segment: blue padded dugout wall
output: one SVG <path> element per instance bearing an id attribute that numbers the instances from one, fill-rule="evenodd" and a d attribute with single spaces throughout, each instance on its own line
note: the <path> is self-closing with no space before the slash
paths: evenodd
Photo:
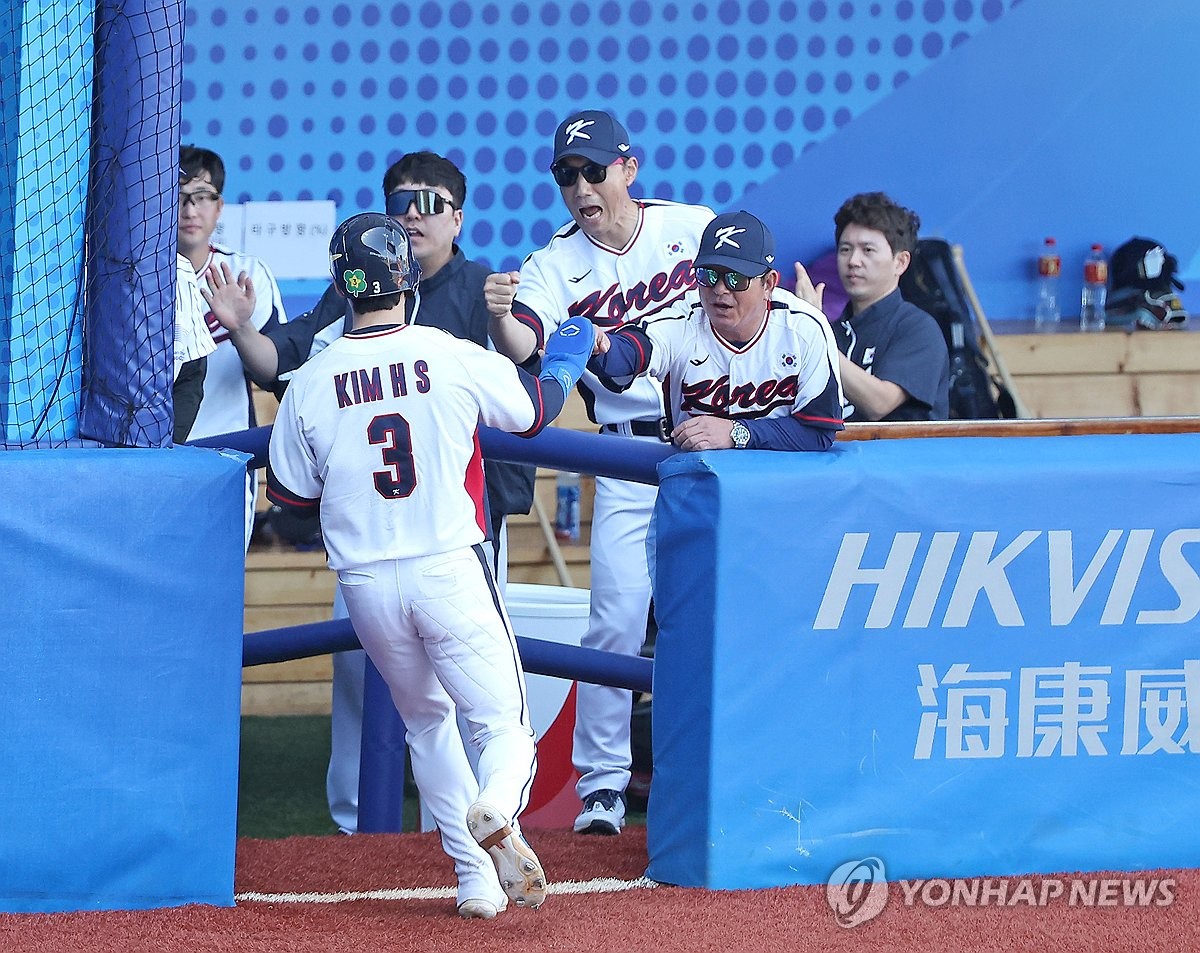
<path id="1" fill-rule="evenodd" d="M 659 623 L 654 680 L 655 768 L 648 817 L 649 876 L 659 881 L 714 889 L 825 882 L 845 862 L 879 857 L 890 880 L 1200 866 L 1200 831 L 1192 821 L 1194 794 L 1200 781 L 1200 653 L 1195 636 L 1200 593 L 1200 434 L 900 440 L 839 444 L 827 454 L 715 453 L 678 455 L 660 465 L 656 602 Z"/>
<path id="2" fill-rule="evenodd" d="M 243 615 L 245 459 L 241 454 L 187 448 L 167 450 L 66 449 L 0 452 L 0 576 L 6 583 L 0 606 L 0 667 L 6 682 L 0 696 L 0 805 L 0 912 L 25 912 L 162 907 L 191 903 L 233 905 Z"/>

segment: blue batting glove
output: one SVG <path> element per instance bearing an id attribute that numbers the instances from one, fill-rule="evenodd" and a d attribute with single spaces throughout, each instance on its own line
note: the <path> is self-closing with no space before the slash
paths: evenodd
<path id="1" fill-rule="evenodd" d="M 539 380 L 555 380 L 564 390 L 564 400 L 577 384 L 592 354 L 595 343 L 595 330 L 590 320 L 577 316 L 566 320 L 547 338 Z"/>

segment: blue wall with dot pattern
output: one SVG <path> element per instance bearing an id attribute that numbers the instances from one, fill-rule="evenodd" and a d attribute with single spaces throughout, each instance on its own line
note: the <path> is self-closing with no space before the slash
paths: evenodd
<path id="1" fill-rule="evenodd" d="M 1004 0 L 750 2 L 552 2 L 242 3 L 196 0 L 187 9 L 183 138 L 220 151 L 228 166 L 227 196 L 240 200 L 331 198 L 341 216 L 380 206 L 382 173 L 402 153 L 424 147 L 447 155 L 467 173 L 469 193 L 463 243 L 471 255 L 501 267 L 513 267 L 567 218 L 548 172 L 554 128 L 573 108 L 606 107 L 625 122 L 644 167 L 635 190 L 645 195 L 728 208 L 750 186 L 769 178 L 1006 12 Z"/>
<path id="2" fill-rule="evenodd" d="M 1094 240 L 1112 248 L 1133 234 L 1150 234 L 1178 256 L 1184 276 L 1200 275 L 1200 243 L 1191 224 L 1200 218 L 1200 197 L 1187 162 L 1169 162 L 1163 136 L 1177 157 L 1200 149 L 1200 131 L 1187 121 L 1200 94 L 1187 68 L 1200 41 L 1200 8 L 1191 0 L 1157 0 L 1152 6 L 1115 0 L 777 0 L 542 2 L 242 2 L 190 0 L 187 11 L 182 139 L 213 147 L 226 158 L 230 200 L 333 199 L 339 217 L 380 206 L 383 171 L 404 152 L 428 148 L 452 158 L 468 176 L 463 250 L 497 268 L 513 268 L 568 218 L 548 172 L 553 130 L 575 108 L 607 108 L 625 122 L 642 165 L 634 190 L 637 194 L 757 211 L 777 233 L 786 284 L 789 255 L 807 260 L 832 248 L 832 212 L 853 191 L 881 188 L 922 215 L 923 230 L 963 244 L 977 289 L 990 318 L 1028 317 L 1033 301 L 1033 262 L 1045 234 L 1058 236 L 1068 282 Z"/>

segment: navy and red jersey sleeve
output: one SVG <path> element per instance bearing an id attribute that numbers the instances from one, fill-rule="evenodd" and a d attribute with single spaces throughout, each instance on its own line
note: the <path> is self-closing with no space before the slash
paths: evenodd
<path id="1" fill-rule="evenodd" d="M 529 429 L 515 434 L 522 437 L 532 437 L 537 435 L 557 417 L 565 405 L 566 397 L 558 383 L 544 380 L 534 376 L 518 366 L 517 370 L 519 379 L 534 406 L 534 423 Z"/>
<path id="2" fill-rule="evenodd" d="M 845 429 L 842 411 L 842 394 L 834 363 L 837 358 L 831 357 L 827 362 L 827 375 L 824 388 L 807 402 L 793 411 L 791 416 L 805 425 L 834 432 Z"/>
<path id="3" fill-rule="evenodd" d="M 298 515 L 305 514 L 313 514 L 318 513 L 320 498 L 311 499 L 301 496 L 291 491 L 280 482 L 269 463 L 267 469 L 267 482 L 266 495 L 269 501 L 284 508 L 296 511 Z"/>
<path id="4" fill-rule="evenodd" d="M 608 333 L 610 348 L 605 354 L 593 356 L 587 366 L 608 390 L 619 393 L 627 389 L 637 377 L 649 370 L 653 349 L 652 342 L 644 330 L 631 324 Z"/>
<path id="5" fill-rule="evenodd" d="M 512 313 L 514 318 L 519 322 L 532 330 L 536 338 L 535 352 L 544 349 L 545 343 L 545 332 L 542 320 L 534 311 L 518 300 L 513 302 Z"/>
<path id="6" fill-rule="evenodd" d="M 836 431 L 842 429 L 840 419 L 836 427 L 812 424 L 795 415 L 788 415 L 780 417 L 742 420 L 750 432 L 751 438 L 747 448 L 783 451 L 827 451 L 834 443 Z"/>

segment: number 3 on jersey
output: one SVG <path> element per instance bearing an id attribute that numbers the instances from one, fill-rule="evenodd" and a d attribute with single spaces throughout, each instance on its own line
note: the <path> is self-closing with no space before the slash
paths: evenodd
<path id="1" fill-rule="evenodd" d="M 383 462 L 390 470 L 373 471 L 375 490 L 386 499 L 407 498 L 417 486 L 409 423 L 399 413 L 376 416 L 367 427 L 368 442 L 373 445 L 383 445 L 381 452 Z"/>

